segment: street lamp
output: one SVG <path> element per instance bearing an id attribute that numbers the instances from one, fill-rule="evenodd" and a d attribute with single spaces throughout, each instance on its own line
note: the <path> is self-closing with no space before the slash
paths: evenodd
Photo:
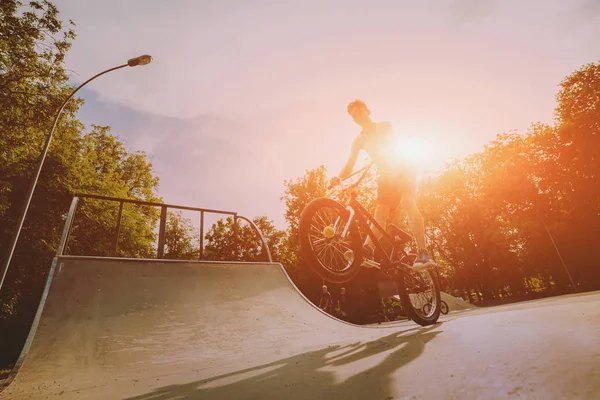
<path id="1" fill-rule="evenodd" d="M 42 153 L 39 159 L 36 172 L 31 184 L 26 202 L 23 208 L 17 228 L 7 256 L 2 267 L 2 277 L 0 280 L 0 291 L 3 285 L 8 269 L 11 260 L 30 204 L 40 173 L 48 151 L 51 140 L 59 118 L 65 106 L 78 90 L 94 79 L 102 75 L 115 70 L 126 67 L 132 67 L 149 64 L 152 60 L 151 55 L 142 55 L 128 60 L 126 64 L 120 65 L 101 72 L 92 77 L 80 85 L 74 90 L 69 95 L 64 101 L 56 114 L 51 130 L 48 136 Z"/>

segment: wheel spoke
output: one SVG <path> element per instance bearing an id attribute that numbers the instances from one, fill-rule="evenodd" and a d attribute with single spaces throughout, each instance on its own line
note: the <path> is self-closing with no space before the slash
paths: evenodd
<path id="1" fill-rule="evenodd" d="M 351 264 L 345 257 L 345 253 L 352 249 L 351 236 L 341 239 L 341 234 L 346 226 L 347 220 L 345 216 L 345 211 L 335 207 L 324 207 L 316 210 L 312 216 L 311 222 L 308 228 L 308 239 L 315 255 L 323 267 L 338 272 L 346 270 Z M 329 236 L 324 230 L 328 227 L 333 228 L 333 236 Z"/>
<path id="2" fill-rule="evenodd" d="M 413 271 L 412 273 L 404 275 L 404 283 L 408 296 L 410 302 L 415 312 L 425 318 L 429 318 L 439 311 L 436 308 L 437 295 L 436 295 L 434 283 L 429 271 L 420 271 L 422 272 Z"/>

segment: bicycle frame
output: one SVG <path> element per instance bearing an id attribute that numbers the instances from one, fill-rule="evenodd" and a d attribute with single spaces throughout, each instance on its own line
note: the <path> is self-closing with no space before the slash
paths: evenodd
<path id="1" fill-rule="evenodd" d="M 346 208 L 350 211 L 351 215 L 344 230 L 347 231 L 350 225 L 355 219 L 364 232 L 370 237 L 375 246 L 378 251 L 385 255 L 386 259 L 386 264 L 391 264 L 397 253 L 396 245 L 394 240 L 387 232 L 364 207 L 356 199 L 356 195 L 352 194 L 351 200 Z M 387 240 L 392 246 L 391 254 L 388 254 L 381 243 L 381 240 Z M 374 231 L 371 226 L 372 226 L 381 234 L 381 238 L 378 239 Z"/>
<path id="2" fill-rule="evenodd" d="M 358 181 L 344 190 L 352 190 L 349 203 L 346 207 L 350 215 L 341 235 L 344 239 L 349 231 L 350 226 L 356 218 L 359 225 L 364 231 L 370 237 L 376 248 L 382 254 L 386 256 L 382 264 L 369 260 L 376 268 L 382 269 L 386 269 L 390 267 L 399 267 L 408 270 L 412 270 L 400 261 L 394 262 L 399 253 L 403 253 L 401 259 L 409 255 L 402 249 L 397 247 L 397 243 L 379 223 L 375 219 L 357 199 L 357 194 L 353 190 L 364 178 L 373 164 L 373 163 L 365 167 L 365 171 Z M 391 254 L 387 253 L 380 241 L 384 239 L 388 241 L 392 245 Z M 379 240 L 371 227 L 372 226 L 382 234 Z M 360 172 L 359 170 L 350 176 L 354 175 Z"/>

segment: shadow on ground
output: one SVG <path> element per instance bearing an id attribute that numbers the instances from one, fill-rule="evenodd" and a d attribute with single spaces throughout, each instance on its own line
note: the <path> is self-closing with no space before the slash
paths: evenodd
<path id="1" fill-rule="evenodd" d="M 289 400 L 327 398 L 325 399 L 349 398 L 391 399 L 393 395 L 391 386 L 393 373 L 422 354 L 426 344 L 437 336 L 441 331 L 430 331 L 438 326 L 426 328 L 417 328 L 392 334 L 370 342 L 349 344 L 345 346 L 332 346 L 319 350 L 297 355 L 271 363 L 185 384 L 166 386 L 146 394 L 129 398 L 128 400 L 195 399 L 268 399 L 272 398 Z M 375 364 L 370 360 L 365 366 L 349 364 L 388 352 L 383 360 Z M 336 372 L 341 372 L 344 378 L 338 377 Z"/>

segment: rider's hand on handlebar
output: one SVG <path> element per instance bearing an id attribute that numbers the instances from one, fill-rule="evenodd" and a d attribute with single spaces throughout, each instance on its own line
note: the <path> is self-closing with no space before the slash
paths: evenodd
<path id="1" fill-rule="evenodd" d="M 336 177 L 331 178 L 330 183 L 329 189 L 330 189 L 340 184 L 341 183 L 341 179 L 339 177 L 335 176 Z"/>

